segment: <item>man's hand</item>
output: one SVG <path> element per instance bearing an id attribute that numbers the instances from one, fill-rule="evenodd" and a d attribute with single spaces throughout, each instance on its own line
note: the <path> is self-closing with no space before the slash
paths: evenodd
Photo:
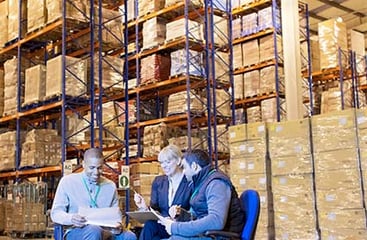
<path id="1" fill-rule="evenodd" d="M 87 220 L 85 219 L 86 218 L 77 214 L 74 214 L 71 219 L 71 221 L 73 225 L 73 226 L 78 227 L 84 227 Z"/>
<path id="2" fill-rule="evenodd" d="M 134 199 L 135 203 L 139 209 L 146 209 L 148 208 L 144 199 L 141 195 L 135 192 L 134 195 Z"/>
<path id="3" fill-rule="evenodd" d="M 172 234 L 171 231 L 171 226 L 174 221 L 169 218 L 160 218 L 160 220 L 158 220 L 158 223 L 163 224 L 161 225 L 165 226 L 165 228 L 168 234 L 170 235 Z"/>

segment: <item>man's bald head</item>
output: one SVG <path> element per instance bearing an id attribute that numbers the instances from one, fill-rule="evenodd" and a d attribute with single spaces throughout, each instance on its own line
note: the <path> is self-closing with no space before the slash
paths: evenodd
<path id="1" fill-rule="evenodd" d="M 103 161 L 103 154 L 101 150 L 102 149 L 96 148 L 91 148 L 87 150 L 86 150 L 84 154 L 84 161 L 87 161 L 93 158 L 102 159 Z"/>
<path id="2" fill-rule="evenodd" d="M 83 166 L 84 168 L 84 172 L 91 182 L 98 182 L 99 179 L 102 173 L 103 164 L 104 162 L 103 157 L 102 150 L 98 148 L 92 148 L 85 151 L 84 156 Z"/>

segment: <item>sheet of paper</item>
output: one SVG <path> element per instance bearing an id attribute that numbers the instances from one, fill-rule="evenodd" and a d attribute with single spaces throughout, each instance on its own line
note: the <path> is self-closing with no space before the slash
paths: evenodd
<path id="1" fill-rule="evenodd" d="M 118 207 L 113 207 L 109 208 L 79 208 L 79 214 L 87 219 L 87 224 L 102 226 L 107 227 L 114 227 L 112 228 L 118 227 L 122 220 L 121 212 L 120 211 Z"/>
<path id="2" fill-rule="evenodd" d="M 152 208 L 149 208 L 149 210 L 160 220 L 165 218 L 160 214 L 160 213 L 156 211 Z"/>

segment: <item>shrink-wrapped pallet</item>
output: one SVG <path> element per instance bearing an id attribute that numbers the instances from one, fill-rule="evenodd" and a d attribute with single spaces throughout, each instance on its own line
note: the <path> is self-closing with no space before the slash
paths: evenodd
<path id="1" fill-rule="evenodd" d="M 193 50 L 188 49 L 188 57 L 186 49 L 179 49 L 170 53 L 171 61 L 171 65 L 170 76 L 175 76 L 187 73 L 187 69 L 188 67 L 188 75 L 203 76 L 204 71 L 203 66 L 202 52 L 201 54 L 200 52 Z"/>
<path id="2" fill-rule="evenodd" d="M 46 0 L 27 0 L 27 31 L 28 33 L 38 29 L 44 25 L 46 23 L 47 19 L 47 13 Z"/>
<path id="3" fill-rule="evenodd" d="M 2 116 L 4 111 L 4 72 L 1 68 L 0 70 L 0 116 Z"/>
<path id="4" fill-rule="evenodd" d="M 312 66 L 312 72 L 316 72 L 320 71 L 320 54 L 318 40 L 316 40 L 310 39 L 310 54 L 311 54 L 308 59 L 308 43 L 307 41 L 303 41 L 301 44 L 301 53 L 303 57 L 301 58 L 302 70 L 302 71 L 307 70 L 308 70 L 308 64 L 311 64 Z"/>
<path id="5" fill-rule="evenodd" d="M 228 20 L 225 18 L 220 16 L 214 15 L 213 16 L 213 26 L 214 32 L 213 30 L 214 44 L 217 45 L 222 46 L 227 45 L 229 44 L 228 35 Z"/>
<path id="6" fill-rule="evenodd" d="M 45 96 L 46 86 L 46 66 L 44 65 L 37 65 L 32 67 L 25 70 L 25 88 L 24 101 L 23 105 L 29 105 L 27 104 L 37 103 L 43 100 Z"/>
<path id="7" fill-rule="evenodd" d="M 348 49 L 352 50 L 355 54 L 355 58 L 356 58 L 355 62 L 356 66 L 356 71 L 358 76 L 358 80 L 361 85 L 367 84 L 366 74 L 362 74 L 366 72 L 367 67 L 366 65 L 367 63 L 364 58 L 366 54 L 365 49 L 365 44 L 364 35 L 361 33 L 357 31 L 351 29 L 349 30 L 348 31 Z"/>
<path id="8" fill-rule="evenodd" d="M 12 41 L 20 37 L 22 37 L 24 37 L 27 30 L 27 21 L 25 21 L 27 18 L 27 0 L 21 1 L 21 12 L 19 10 L 19 1 L 17 0 L 8 0 L 8 37 L 7 42 Z M 20 36 L 19 35 L 19 19 L 21 19 L 20 28 Z"/>
<path id="9" fill-rule="evenodd" d="M 198 22 L 189 19 L 181 18 L 167 23 L 166 28 L 166 41 L 168 41 L 176 39 L 183 37 L 188 36 L 188 38 L 193 39 L 198 41 L 202 41 L 204 38 L 202 24 Z M 187 21 L 188 27 L 188 31 L 186 31 L 185 25 L 185 21 Z"/>
<path id="10" fill-rule="evenodd" d="M 17 110 L 18 98 L 17 100 L 18 92 L 18 61 L 17 57 L 12 59 L 8 60 L 4 63 L 4 115 L 10 115 L 14 114 Z M 29 67 L 29 63 L 23 59 L 22 59 L 21 63 L 20 82 L 23 88 L 24 79 L 24 70 Z M 23 89 L 22 87 L 20 98 L 20 103 L 22 103 L 24 95 L 23 94 Z"/>
<path id="11" fill-rule="evenodd" d="M 244 97 L 244 75 L 242 74 L 238 74 L 233 76 L 234 94 L 234 99 L 243 99 Z"/>
<path id="12" fill-rule="evenodd" d="M 159 54 L 153 54 L 148 56 L 141 59 L 141 69 L 140 67 L 141 73 L 140 71 L 141 77 L 141 84 L 145 84 L 165 80 L 167 80 L 170 74 L 170 70 L 171 64 L 170 57 L 165 55 Z"/>
<path id="13" fill-rule="evenodd" d="M 271 98 L 269 99 L 268 99 L 261 101 L 261 117 L 262 121 L 267 122 L 276 122 L 277 120 L 277 109 L 281 110 L 279 109 L 281 108 L 277 106 L 277 102 L 276 98 Z M 282 113 L 280 116 L 281 120 L 283 118 Z"/>
<path id="14" fill-rule="evenodd" d="M 101 37 L 103 50 L 106 51 L 117 48 L 121 48 L 123 45 L 123 25 L 122 23 L 123 19 L 123 15 L 118 11 L 102 8 L 102 28 Z M 97 14 L 96 20 L 96 24 L 98 24 L 99 19 Z M 98 36 L 98 32 L 96 31 L 94 36 Z M 96 11 L 98 11 L 98 8 L 96 8 Z"/>
<path id="15" fill-rule="evenodd" d="M 138 0 L 138 16 L 141 17 L 146 15 L 160 10 L 164 7 L 165 1 L 163 0 Z"/>
<path id="16" fill-rule="evenodd" d="M 260 106 L 252 106 L 254 107 L 250 107 L 246 108 L 247 123 L 261 122 L 261 113 Z"/>
<path id="17" fill-rule="evenodd" d="M 346 63 L 346 54 L 341 51 L 347 51 L 347 35 L 346 24 L 339 18 L 337 19 L 332 19 L 321 22 L 318 25 L 319 40 L 320 52 L 320 65 L 321 69 L 340 67 L 344 66 Z M 341 62 L 342 66 L 338 63 Z M 339 48 L 341 52 L 339 53 Z"/>
<path id="18" fill-rule="evenodd" d="M 32 167 L 36 166 L 38 167 L 56 165 L 60 163 L 61 155 L 61 136 L 58 135 L 56 130 L 52 129 L 33 129 L 26 134 L 24 143 L 22 145 L 22 149 L 20 167 L 32 166 Z"/>
<path id="19" fill-rule="evenodd" d="M 6 0 L 1 2 L 0 3 L 0 29 L 2 29 L 0 33 L 0 48 L 2 48 L 8 40 L 8 0 Z"/>
<path id="20" fill-rule="evenodd" d="M 127 113 L 129 123 L 133 123 L 136 122 L 137 118 L 137 111 L 139 111 L 139 119 L 140 121 L 144 121 L 156 118 L 158 117 L 154 111 L 156 108 L 155 104 L 156 105 L 155 101 L 151 100 L 146 100 L 140 101 L 140 107 L 141 108 L 137 109 L 136 104 L 136 100 L 129 100 L 128 103 L 128 109 L 126 109 L 125 104 L 125 102 L 115 102 L 115 111 L 117 116 L 118 124 L 123 125 L 125 125 L 126 122 L 125 115 Z"/>
<path id="21" fill-rule="evenodd" d="M 344 82 L 342 92 L 340 87 L 333 87 L 321 93 L 321 113 L 324 113 L 336 111 L 348 108 L 351 108 L 353 105 L 353 92 L 351 86 L 351 84 L 347 82 Z"/>
<path id="22" fill-rule="evenodd" d="M 47 61 L 46 84 L 46 99 L 62 95 L 62 71 L 65 71 L 65 95 L 68 96 L 79 97 L 77 96 L 85 97 L 87 86 L 86 88 L 87 70 L 85 60 L 73 57 L 65 56 L 65 69 L 62 68 L 62 57 L 61 55 Z"/>
<path id="23" fill-rule="evenodd" d="M 271 34 L 260 38 L 259 43 L 259 50 L 260 48 L 259 55 L 259 61 L 262 62 L 266 61 L 273 60 L 276 58 L 276 55 L 281 56 L 282 56 L 282 41 L 281 36 L 277 35 L 276 36 L 276 42 L 277 52 L 275 52 L 274 37 L 275 36 Z"/>
<path id="24" fill-rule="evenodd" d="M 16 165 L 15 164 L 16 142 L 16 131 L 9 131 L 0 134 L 0 149 L 3 153 L 0 158 L 2 164 L 0 166 L 0 170 L 2 171 L 7 170 L 11 170 L 15 169 Z M 22 143 L 24 139 L 24 135 L 21 131 L 20 138 L 20 143 Z"/>
<path id="25" fill-rule="evenodd" d="M 242 16 L 242 31 L 241 36 L 246 36 L 257 32 L 258 30 L 257 17 L 258 17 L 257 13 L 252 13 Z"/>
<path id="26" fill-rule="evenodd" d="M 276 68 L 275 66 L 267 66 L 269 67 L 262 68 L 260 71 L 260 83 L 259 87 L 260 89 L 259 93 L 268 93 L 275 92 L 276 90 L 276 70 L 278 70 L 278 91 L 283 93 L 284 89 L 283 72 L 283 68 L 281 67 Z"/>
<path id="27" fill-rule="evenodd" d="M 102 56 L 101 62 L 99 62 L 99 55 L 95 53 L 94 60 L 94 83 L 97 87 L 99 83 L 98 81 L 99 77 L 100 66 L 101 67 L 102 75 L 102 87 L 106 90 L 118 89 L 122 89 L 124 86 L 122 80 L 123 82 L 124 59 L 119 57 L 107 55 L 106 56 Z M 89 68 L 89 63 L 88 66 Z"/>
<path id="28" fill-rule="evenodd" d="M 244 73 L 244 97 L 252 97 L 260 93 L 260 71 L 258 70 L 254 70 L 249 72 Z"/>
<path id="29" fill-rule="evenodd" d="M 146 157 L 157 156 L 161 149 L 168 145 L 168 139 L 174 135 L 174 133 L 173 128 L 172 128 L 168 126 L 164 123 L 160 123 L 160 124 L 148 126 L 144 127 L 143 149 L 143 156 Z"/>
<path id="30" fill-rule="evenodd" d="M 186 93 L 188 92 L 185 91 L 176 93 L 170 95 L 168 99 L 168 110 L 167 115 L 179 114 L 186 113 L 190 110 L 190 112 L 195 113 L 199 113 L 203 111 L 203 107 L 202 100 L 201 96 L 197 94 L 198 93 L 194 94 L 192 92 Z"/>
<path id="31" fill-rule="evenodd" d="M 217 88 L 215 91 L 211 88 L 210 89 L 210 98 L 211 102 L 210 105 L 213 109 L 214 107 L 214 98 L 212 94 L 214 93 L 215 95 L 215 108 L 218 116 L 229 117 L 231 116 L 230 100 L 230 96 L 227 90 Z M 202 98 L 206 104 L 207 98 L 206 100 L 207 93 L 206 89 L 205 89 L 202 94 Z"/>
<path id="32" fill-rule="evenodd" d="M 88 0 L 81 0 L 79 1 L 73 1 L 72 4 L 68 1 L 65 1 L 66 7 L 66 18 L 69 19 L 77 20 L 81 22 L 87 22 L 87 17 L 82 13 L 86 13 L 89 12 L 89 5 Z M 47 23 L 49 23 L 53 22 L 62 18 L 63 1 L 57 0 L 46 0 L 47 10 Z"/>
<path id="33" fill-rule="evenodd" d="M 273 10 L 271 5 L 270 7 L 265 8 L 258 11 L 258 29 L 259 31 L 270 28 L 274 27 L 275 28 L 280 28 L 281 24 L 280 14 L 280 10 L 277 8 L 275 8 L 275 12 L 273 14 Z M 274 14 L 275 22 L 273 22 L 273 21 L 273 16 Z"/>
<path id="34" fill-rule="evenodd" d="M 218 51 L 217 51 L 215 55 L 215 77 L 217 82 L 224 83 L 229 83 L 230 79 L 230 76 L 229 71 L 230 73 L 229 64 L 229 54 L 224 52 Z"/>
<path id="35" fill-rule="evenodd" d="M 232 37 L 233 39 L 237 39 L 241 37 L 242 27 L 242 18 L 240 17 L 236 18 L 235 17 L 232 21 Z"/>
<path id="36" fill-rule="evenodd" d="M 238 69 L 244 66 L 243 61 L 243 57 L 242 44 L 237 44 L 233 45 L 233 69 Z"/>
<path id="37" fill-rule="evenodd" d="M 149 19 L 143 23 L 143 30 L 142 28 L 143 34 L 143 49 L 145 49 L 157 46 L 165 42 L 166 36 L 166 20 L 163 18 L 158 17 L 154 17 L 154 18 Z"/>
<path id="38" fill-rule="evenodd" d="M 257 39 L 255 39 L 246 42 L 242 44 L 242 50 L 243 66 L 249 66 L 254 65 L 259 63 L 259 44 Z M 263 50 L 260 47 L 261 51 Z"/>

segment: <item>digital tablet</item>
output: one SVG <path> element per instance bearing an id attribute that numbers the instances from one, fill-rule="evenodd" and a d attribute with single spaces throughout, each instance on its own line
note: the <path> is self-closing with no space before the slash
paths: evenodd
<path id="1" fill-rule="evenodd" d="M 158 220 L 158 218 L 155 214 L 150 211 L 133 211 L 129 212 L 126 212 L 126 214 L 130 216 L 130 217 L 135 219 L 141 223 L 143 224 L 144 223 L 149 220 Z"/>

